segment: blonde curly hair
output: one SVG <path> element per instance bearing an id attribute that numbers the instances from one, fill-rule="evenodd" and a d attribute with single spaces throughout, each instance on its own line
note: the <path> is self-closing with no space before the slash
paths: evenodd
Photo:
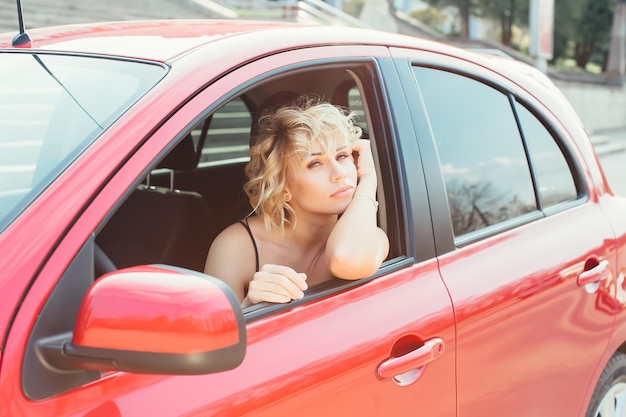
<path id="1" fill-rule="evenodd" d="M 264 114 L 259 119 L 258 133 L 253 139 L 250 151 L 250 160 L 245 169 L 247 180 L 244 189 L 253 208 L 253 212 L 262 217 L 268 232 L 273 228 L 284 232 L 285 224 L 296 225 L 296 214 L 285 197 L 288 170 L 292 154 L 302 159 L 311 154 L 312 144 L 318 142 L 324 153 L 331 153 L 337 145 L 336 141 L 338 137 L 344 139 L 346 147 L 351 148 L 351 142 L 361 136 L 362 129 L 354 123 L 354 114 L 342 108 L 316 98 L 304 96 L 299 98 L 291 105 L 282 107 Z"/>

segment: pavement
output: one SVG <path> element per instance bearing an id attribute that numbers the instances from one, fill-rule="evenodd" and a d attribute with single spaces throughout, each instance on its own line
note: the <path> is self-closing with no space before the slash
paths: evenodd
<path id="1" fill-rule="evenodd" d="M 626 126 L 625 128 L 600 132 L 595 132 L 589 136 L 593 144 L 608 181 L 614 192 L 626 197 Z"/>

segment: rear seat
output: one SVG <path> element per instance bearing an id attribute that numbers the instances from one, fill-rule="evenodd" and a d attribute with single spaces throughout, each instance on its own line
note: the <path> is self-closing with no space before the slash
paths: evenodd
<path id="1" fill-rule="evenodd" d="M 140 185 L 113 216 L 96 238 L 96 242 L 118 268 L 144 264 L 162 263 L 202 271 L 212 234 L 209 210 L 205 200 L 199 193 L 158 186 Z M 190 171 L 197 166 L 198 156 L 194 148 L 191 136 L 187 136 L 162 162 L 158 168 L 170 168 L 173 172 Z"/>

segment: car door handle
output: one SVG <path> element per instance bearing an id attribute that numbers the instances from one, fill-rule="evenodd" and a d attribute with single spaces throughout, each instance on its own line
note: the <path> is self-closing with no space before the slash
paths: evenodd
<path id="1" fill-rule="evenodd" d="M 580 287 L 585 286 L 585 285 L 599 282 L 608 278 L 609 274 L 609 262 L 606 260 L 602 260 L 594 267 L 588 270 L 581 272 L 578 277 L 577 282 Z"/>
<path id="2" fill-rule="evenodd" d="M 443 340 L 439 338 L 434 338 L 425 341 L 423 345 L 408 353 L 398 357 L 391 357 L 380 364 L 377 369 L 377 377 L 380 379 L 387 379 L 402 374 L 411 370 L 420 368 L 437 359 L 444 353 L 445 348 L 445 344 Z"/>

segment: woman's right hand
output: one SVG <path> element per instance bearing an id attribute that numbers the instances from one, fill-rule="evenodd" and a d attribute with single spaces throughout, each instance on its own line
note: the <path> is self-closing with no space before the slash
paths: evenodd
<path id="1" fill-rule="evenodd" d="M 300 299 L 304 296 L 304 292 L 308 287 L 305 273 L 298 273 L 290 267 L 272 264 L 265 264 L 259 271 L 254 274 L 252 281 L 250 281 L 247 294 L 241 306 L 244 307 L 262 302 L 285 303 L 295 299 Z"/>

